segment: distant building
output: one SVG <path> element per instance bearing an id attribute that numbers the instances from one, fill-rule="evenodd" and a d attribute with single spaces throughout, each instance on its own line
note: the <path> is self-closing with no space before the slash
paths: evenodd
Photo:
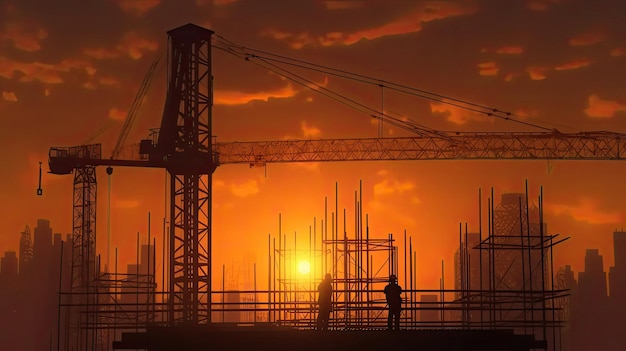
<path id="1" fill-rule="evenodd" d="M 438 302 L 439 296 L 435 294 L 422 294 L 420 297 L 420 312 L 419 321 L 428 325 L 434 325 L 435 322 L 441 322 L 441 307 Z"/>
<path id="2" fill-rule="evenodd" d="M 613 233 L 614 243 L 614 257 L 615 265 L 609 269 L 609 293 L 612 300 L 625 304 L 626 298 L 626 232 L 616 232 Z"/>
<path id="3" fill-rule="evenodd" d="M 466 233 L 461 235 L 461 247 L 455 253 L 455 264 L 454 268 L 455 272 L 455 300 L 458 302 L 453 305 L 460 310 L 450 316 L 454 320 L 461 320 L 480 321 L 480 314 L 478 310 L 472 310 L 481 306 L 480 301 L 488 300 L 487 295 L 481 292 L 489 290 L 489 256 L 487 251 L 478 248 L 481 241 L 481 233 Z M 461 254 L 467 251 L 467 257 L 462 257 Z M 488 317 L 488 313 L 484 313 L 483 319 Z M 460 313 L 463 309 L 467 313 Z M 460 293 L 462 289 L 465 293 Z"/>
<path id="4" fill-rule="evenodd" d="M 29 226 L 27 225 L 25 228 L 24 232 L 22 232 L 20 237 L 19 258 L 19 264 L 18 268 L 20 275 L 24 276 L 29 275 L 29 270 L 32 263 L 33 255 L 33 245 Z"/>
<path id="5" fill-rule="evenodd" d="M 39 271 L 39 268 L 48 266 L 52 257 L 52 229 L 50 225 L 50 221 L 46 219 L 38 219 L 37 223 L 37 227 L 35 227 L 34 232 L 33 255 L 33 259 Z"/>
<path id="6" fill-rule="evenodd" d="M 578 290 L 575 304 L 575 308 L 572 312 L 572 333 L 571 344 L 574 350 L 608 350 L 608 339 L 610 335 L 607 326 L 607 317 L 609 313 L 608 303 L 606 274 L 603 268 L 603 258 L 598 249 L 587 249 L 585 257 L 585 272 L 579 272 L 578 285 Z"/>
<path id="7" fill-rule="evenodd" d="M 241 293 L 238 291 L 224 291 L 224 308 L 223 321 L 229 323 L 239 323 L 242 321 L 240 309 L 241 307 Z"/>
<path id="8" fill-rule="evenodd" d="M 17 279 L 18 271 L 18 264 L 17 253 L 14 251 L 7 251 L 4 255 L 0 260 L 0 273 L 5 281 L 14 281 Z"/>

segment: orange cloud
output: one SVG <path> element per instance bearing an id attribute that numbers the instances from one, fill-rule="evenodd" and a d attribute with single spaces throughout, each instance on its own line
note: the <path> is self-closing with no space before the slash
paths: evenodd
<path id="1" fill-rule="evenodd" d="M 589 117 L 598 118 L 610 118 L 614 116 L 617 112 L 621 112 L 626 111 L 626 104 L 615 101 L 607 100 L 603 100 L 595 94 L 588 97 L 588 106 L 584 111 Z"/>
<path id="2" fill-rule="evenodd" d="M 3 91 L 2 93 L 2 97 L 5 101 L 16 102 L 18 101 L 17 97 L 14 92 Z"/>
<path id="3" fill-rule="evenodd" d="M 128 13 L 132 13 L 138 15 L 142 15 L 146 12 L 160 4 L 160 0 L 115 0 L 115 2 L 124 12 Z"/>
<path id="4" fill-rule="evenodd" d="M 127 115 L 127 112 L 125 111 L 120 110 L 116 108 L 111 108 L 109 111 L 109 118 L 116 120 L 122 121 L 126 119 Z"/>
<path id="5" fill-rule="evenodd" d="M 506 74 L 504 79 L 506 82 L 510 82 L 520 74 L 513 72 L 511 72 Z"/>
<path id="6" fill-rule="evenodd" d="M 586 46 L 595 44 L 601 42 L 605 40 L 605 36 L 603 34 L 594 32 L 587 32 L 589 33 L 584 33 L 574 37 L 569 40 L 569 44 L 572 46 Z"/>
<path id="7" fill-rule="evenodd" d="M 259 186 L 257 180 L 252 179 L 240 184 L 231 184 L 229 187 L 230 192 L 234 195 L 241 198 L 247 197 L 256 194 L 260 191 Z"/>
<path id="8" fill-rule="evenodd" d="M 546 78 L 546 73 L 549 69 L 546 67 L 530 66 L 532 67 L 527 67 L 526 71 L 529 75 L 532 80 L 542 80 Z"/>
<path id="9" fill-rule="evenodd" d="M 552 5 L 564 2 L 564 0 L 527 0 L 526 3 L 527 8 L 531 10 L 532 11 L 547 11 Z"/>
<path id="10" fill-rule="evenodd" d="M 341 10 L 359 8 L 363 6 L 363 2 L 361 1 L 355 1 L 345 0 L 343 1 L 324 1 L 324 2 L 326 9 L 331 10 Z"/>
<path id="11" fill-rule="evenodd" d="M 610 56 L 615 57 L 623 56 L 626 55 L 626 48 L 622 47 L 619 48 L 611 49 Z"/>
<path id="12" fill-rule="evenodd" d="M 445 117 L 447 121 L 451 122 L 458 125 L 463 125 L 470 121 L 485 121 L 486 117 L 485 115 L 461 108 L 443 103 L 437 102 L 431 102 L 430 105 L 431 109 L 431 113 L 436 116 Z"/>
<path id="13" fill-rule="evenodd" d="M 548 205 L 547 209 L 556 215 L 565 215 L 570 217 L 577 221 L 590 223 L 591 224 L 603 224 L 618 223 L 622 221 L 622 215 L 617 212 L 605 212 L 598 210 L 596 204 L 589 200 L 582 199 L 577 205 Z"/>
<path id="14" fill-rule="evenodd" d="M 445 1 L 428 1 L 419 4 L 416 9 L 390 22 L 376 27 L 359 30 L 351 33 L 331 32 L 325 34 L 317 37 L 305 32 L 297 34 L 285 32 L 273 29 L 266 30 L 261 34 L 275 39 L 287 41 L 292 48 L 299 49 L 307 45 L 319 45 L 323 46 L 340 45 L 352 45 L 364 40 L 373 40 L 389 36 L 393 36 L 414 33 L 421 31 L 424 23 L 442 19 L 474 13 L 474 9 L 457 3 Z"/>
<path id="15" fill-rule="evenodd" d="M 496 49 L 496 53 L 500 54 L 504 54 L 513 55 L 521 54 L 525 51 L 524 50 L 521 46 L 504 46 Z"/>
<path id="16" fill-rule="evenodd" d="M 237 105 L 246 104 L 252 101 L 264 101 L 266 102 L 273 98 L 289 98 L 295 96 L 297 92 L 289 82 L 285 87 L 271 91 L 251 93 L 232 91 L 215 91 L 214 102 L 217 105 Z"/>
<path id="17" fill-rule="evenodd" d="M 128 56 L 135 60 L 141 59 L 146 52 L 153 52 L 157 50 L 159 46 L 157 41 L 144 38 L 133 32 L 131 32 L 126 34 L 118 45 L 114 48 L 87 48 L 82 50 L 84 55 L 97 59 L 108 59 L 117 58 L 123 55 Z"/>
<path id="18" fill-rule="evenodd" d="M 16 48 L 24 51 L 33 52 L 41 49 L 41 41 L 47 37 L 48 35 L 47 31 L 41 27 L 33 23 L 25 22 L 16 22 L 6 21 L 3 27 L 0 31 L 0 40 L 11 41 Z"/>
<path id="19" fill-rule="evenodd" d="M 554 69 L 558 71 L 580 69 L 578 68 L 586 67 L 590 65 L 591 61 L 587 59 L 576 59 L 557 66 Z"/>
<path id="20" fill-rule="evenodd" d="M 306 121 L 301 121 L 301 129 L 305 138 L 316 138 L 320 136 L 322 131 L 318 128 L 313 126 L 309 126 Z"/>
<path id="21" fill-rule="evenodd" d="M 499 68 L 498 68 L 496 63 L 494 62 L 483 62 L 485 63 L 480 63 L 477 65 L 479 69 L 479 74 L 482 76 L 494 76 L 498 74 Z"/>
<path id="22" fill-rule="evenodd" d="M 443 1 L 433 2 L 435 1 L 423 2 L 413 11 L 402 17 L 381 26 L 359 31 L 346 35 L 341 43 L 345 45 L 352 45 L 364 39 L 368 40 L 372 40 L 387 36 L 399 35 L 413 33 L 421 31 L 423 24 L 436 20 L 444 19 L 450 17 L 470 14 L 475 11 L 471 8 L 462 6 L 456 3 Z"/>
<path id="23" fill-rule="evenodd" d="M 0 76 L 9 79 L 16 79 L 22 82 L 29 82 L 37 80 L 43 83 L 52 84 L 56 84 L 63 83 L 62 74 L 75 69 L 84 70 L 87 74 L 92 75 L 95 73 L 95 68 L 88 62 L 81 60 L 67 59 L 55 64 L 36 62 L 27 63 L 10 60 L 0 56 Z"/>
<path id="24" fill-rule="evenodd" d="M 399 194 L 409 191 L 415 188 L 415 183 L 410 181 L 401 182 L 397 180 L 385 179 L 373 185 L 373 191 L 375 196 Z"/>
<path id="25" fill-rule="evenodd" d="M 524 108 L 520 108 L 515 111 L 515 116 L 517 116 L 523 118 L 528 118 L 537 117 L 539 114 L 540 113 L 536 110 L 531 110 Z"/>

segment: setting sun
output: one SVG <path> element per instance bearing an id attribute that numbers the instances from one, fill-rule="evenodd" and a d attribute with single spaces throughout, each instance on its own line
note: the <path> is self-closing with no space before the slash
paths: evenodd
<path id="1" fill-rule="evenodd" d="M 308 261 L 300 261 L 297 266 L 297 267 L 299 273 L 304 275 L 309 274 L 311 269 L 310 264 Z"/>

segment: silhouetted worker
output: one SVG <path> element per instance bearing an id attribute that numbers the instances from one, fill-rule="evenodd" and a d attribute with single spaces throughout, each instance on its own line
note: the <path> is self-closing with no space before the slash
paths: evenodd
<path id="1" fill-rule="evenodd" d="M 332 277 L 330 274 L 326 274 L 325 279 L 319 284 L 318 289 L 318 302 L 319 308 L 317 320 L 317 330 L 328 330 L 328 326 L 330 314 L 332 310 Z"/>
<path id="2" fill-rule="evenodd" d="M 400 319 L 402 299 L 401 296 L 402 292 L 402 288 L 397 284 L 396 280 L 396 276 L 392 274 L 389 277 L 389 284 L 384 288 L 384 292 L 386 296 L 386 300 L 388 304 L 388 330 L 392 330 L 392 320 L 396 331 L 400 329 Z"/>

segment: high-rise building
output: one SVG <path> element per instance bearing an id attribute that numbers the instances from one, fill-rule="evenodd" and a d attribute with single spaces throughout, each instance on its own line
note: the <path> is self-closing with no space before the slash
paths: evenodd
<path id="1" fill-rule="evenodd" d="M 626 232 L 622 231 L 613 233 L 614 243 L 614 255 L 615 265 L 609 269 L 609 294 L 611 299 L 622 304 L 626 305 L 626 237 Z"/>
<path id="2" fill-rule="evenodd" d="M 38 219 L 37 226 L 34 230 L 33 259 L 38 268 L 49 265 L 50 260 L 52 257 L 52 229 L 50 225 L 50 221 L 46 219 Z"/>
<path id="3" fill-rule="evenodd" d="M 449 317 L 456 320 L 465 320 L 480 321 L 480 314 L 477 308 L 482 307 L 479 302 L 485 299 L 483 292 L 489 289 L 489 266 L 488 262 L 489 258 L 488 252 L 479 248 L 481 241 L 481 234 L 476 233 L 461 234 L 460 248 L 455 253 L 455 299 L 460 302 L 454 305 L 460 309 L 458 313 L 454 313 Z M 466 310 L 468 313 L 461 313 L 461 310 Z M 465 293 L 460 293 L 462 289 Z"/>
<path id="4" fill-rule="evenodd" d="M 578 285 L 578 292 L 576 300 L 576 308 L 572 311 L 577 322 L 572 327 L 572 346 L 577 350 L 607 350 L 608 338 L 610 334 L 608 330 L 607 316 L 609 312 L 607 293 L 607 283 L 606 274 L 603 268 L 603 258 L 598 249 L 587 249 L 585 257 L 585 272 L 579 272 Z"/>
<path id="5" fill-rule="evenodd" d="M 603 268 L 603 256 L 599 254 L 599 249 L 587 249 L 585 257 L 585 272 L 579 272 L 579 280 L 578 278 L 580 297 L 587 300 L 582 302 L 591 304 L 606 299 L 607 295 L 607 283 L 606 274 Z"/>
<path id="6" fill-rule="evenodd" d="M 25 276 L 29 275 L 29 269 L 32 262 L 33 256 L 33 247 L 31 235 L 29 226 L 27 225 L 25 228 L 24 232 L 22 232 L 20 237 L 19 258 L 19 266 L 18 268 L 21 275 Z"/>
<path id="7" fill-rule="evenodd" d="M 617 231 L 613 233 L 614 243 L 614 253 L 615 267 L 622 269 L 626 269 L 626 231 Z"/>
<path id="8" fill-rule="evenodd" d="M 541 264 L 540 235 L 548 235 L 546 223 L 540 224 L 539 208 L 526 202 L 526 194 L 520 193 L 508 193 L 502 195 L 501 202 L 494 210 L 493 217 L 493 237 L 492 243 L 497 247 L 507 248 L 502 250 L 496 250 L 494 254 L 495 268 L 496 289 L 507 290 L 532 290 L 537 291 L 544 290 L 542 278 L 542 267 L 545 271 L 545 263 L 543 268 Z M 518 250 L 511 250 L 512 247 L 521 248 Z"/>

